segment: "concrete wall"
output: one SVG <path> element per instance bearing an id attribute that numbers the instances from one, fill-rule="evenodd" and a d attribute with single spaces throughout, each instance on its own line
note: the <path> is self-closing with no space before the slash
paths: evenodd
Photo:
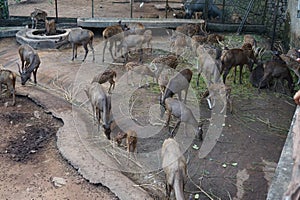
<path id="1" fill-rule="evenodd" d="M 297 18 L 298 1 L 300 1 L 300 0 L 289 0 L 288 3 L 288 12 L 290 16 L 290 46 L 298 48 L 300 48 L 300 18 Z"/>

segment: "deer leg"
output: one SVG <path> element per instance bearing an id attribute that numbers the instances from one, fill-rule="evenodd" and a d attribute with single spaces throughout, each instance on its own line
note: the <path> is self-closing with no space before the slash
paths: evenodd
<path id="1" fill-rule="evenodd" d="M 71 47 L 72 45 L 72 62 L 74 60 L 75 56 L 75 44 L 72 43 Z"/>
<path id="2" fill-rule="evenodd" d="M 185 91 L 184 103 L 186 103 L 187 96 L 188 92 L 188 87 Z"/>
<path id="3" fill-rule="evenodd" d="M 112 49 L 114 44 L 113 43 L 115 42 L 111 41 L 110 40 L 110 44 L 109 49 L 112 59 L 115 60 L 114 55 L 113 57 Z M 115 56 L 116 54 L 116 48 L 115 50 Z"/>
<path id="4" fill-rule="evenodd" d="M 179 101 L 182 101 L 181 92 L 180 90 L 178 93 L 178 97 Z"/>
<path id="5" fill-rule="evenodd" d="M 199 79 L 201 75 L 200 71 L 197 76 L 197 79 L 196 84 L 198 88 L 199 86 Z"/>
<path id="6" fill-rule="evenodd" d="M 92 42 L 92 39 L 89 43 L 89 45 L 92 51 L 93 57 L 93 62 L 95 59 L 94 50 Z"/>
<path id="7" fill-rule="evenodd" d="M 258 86 L 258 92 L 260 95 L 261 86 L 264 81 L 267 81 L 267 86 L 269 89 L 269 74 L 265 74 L 261 79 Z"/>
<path id="8" fill-rule="evenodd" d="M 236 76 L 237 70 L 237 66 L 234 66 L 234 84 L 236 84 Z"/>
<path id="9" fill-rule="evenodd" d="M 109 93 L 111 93 L 111 88 L 115 89 L 114 88 L 115 84 L 114 80 L 110 79 L 112 80 L 109 80 L 110 86 L 108 92 Z"/>
<path id="10" fill-rule="evenodd" d="M 34 83 L 37 84 L 37 80 L 36 76 L 37 72 L 37 70 L 36 68 L 33 72 L 34 79 Z"/>
<path id="11" fill-rule="evenodd" d="M 172 189 L 170 185 L 169 185 L 167 181 L 166 180 L 166 193 L 167 199 L 170 199 L 171 193 L 171 189 Z M 166 179 L 167 180 L 167 176 Z"/>
<path id="12" fill-rule="evenodd" d="M 103 53 L 102 58 L 102 62 L 104 62 L 104 57 L 105 51 L 107 44 L 107 40 L 104 41 Z"/>
<path id="13" fill-rule="evenodd" d="M 169 123 L 171 118 L 171 111 L 167 111 L 167 118 L 165 126 L 168 127 L 169 127 Z"/>
<path id="14" fill-rule="evenodd" d="M 227 77 L 227 75 L 228 75 L 231 68 L 227 68 L 226 66 L 224 73 L 223 74 L 223 81 L 224 85 Z"/>
<path id="15" fill-rule="evenodd" d="M 88 53 L 88 49 L 87 44 L 84 44 L 83 46 L 85 50 L 85 54 L 83 60 L 82 61 L 84 62 L 86 58 Z"/>
<path id="16" fill-rule="evenodd" d="M 174 138 L 177 132 L 177 130 L 181 122 L 180 119 L 176 124 L 172 131 L 171 130 L 170 137 Z"/>
<path id="17" fill-rule="evenodd" d="M 11 92 L 13 96 L 13 102 L 12 104 L 14 107 L 15 103 L 15 89 L 14 86 L 11 90 Z"/>
<path id="18" fill-rule="evenodd" d="M 239 81 L 241 85 L 242 83 L 242 75 L 243 69 L 243 65 L 241 65 L 240 68 Z"/>

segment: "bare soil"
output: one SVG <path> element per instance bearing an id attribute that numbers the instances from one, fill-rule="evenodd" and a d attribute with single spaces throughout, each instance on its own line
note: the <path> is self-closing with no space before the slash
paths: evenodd
<path id="1" fill-rule="evenodd" d="M 290 96 L 272 92 L 264 92 L 259 96 L 256 90 L 246 84 L 242 86 L 235 85 L 233 90 L 234 108 L 234 114 L 227 114 L 222 134 L 212 152 L 204 159 L 199 160 L 197 151 L 192 146 L 188 148 L 185 154 L 189 161 L 188 169 L 190 177 L 187 182 L 185 189 L 186 198 L 191 194 L 200 194 L 200 199 L 208 199 L 207 195 L 214 199 L 230 199 L 261 200 L 266 198 L 268 187 L 272 178 L 288 131 L 295 107 Z M 56 147 L 55 133 L 64 124 L 59 119 L 55 119 L 52 115 L 26 97 L 17 96 L 17 105 L 13 107 L 6 103 L 10 103 L 10 98 L 2 96 L 0 100 L 0 128 L 1 132 L 0 141 L 0 181 L 0 199 L 114 199 L 118 198 L 107 189 L 100 185 L 91 184 L 80 176 L 74 168 L 67 163 L 60 155 Z M 50 17 L 55 15 L 54 5 L 47 0 L 38 1 L 34 0 L 17 2 L 10 0 L 10 15 L 28 16 L 35 7 L 47 10 Z M 59 15 L 63 17 L 91 17 L 91 1 L 79 1 L 68 0 L 59 2 Z M 140 99 L 133 108 L 133 115 L 141 125 L 148 121 L 148 112 L 140 112 L 141 107 L 151 107 L 152 103 L 157 101 L 159 94 L 154 94 L 150 88 L 140 88 L 136 94 Z M 114 12 L 103 12 L 107 6 L 112 6 L 111 2 L 100 2 L 104 6 L 96 5 L 96 16 L 119 17 L 113 14 L 129 16 L 128 4 L 118 4 Z M 138 148 L 140 152 L 147 151 L 160 145 L 166 135 L 161 134 L 158 138 L 150 138 L 139 143 Z M 200 108 L 205 130 L 208 128 L 211 112 L 207 107 L 206 101 L 202 100 Z M 163 186 L 158 190 L 150 186 L 143 187 L 150 192 L 156 199 L 161 199 L 161 192 L 165 190 Z M 6 55 L 5 48 L 15 41 L 11 39 L 2 39 L 0 44 L 0 55 Z M 52 181 L 55 176 L 66 180 L 66 184 L 61 187 L 56 187 Z M 145 6 L 143 12 L 135 14 L 138 15 L 156 12 L 152 6 Z M 52 59 L 43 60 L 44 66 L 51 65 Z M 10 58 L 2 57 L 4 63 L 12 62 Z M 121 75 L 125 70 L 115 67 Z M 127 174 L 138 182 L 140 178 Z M 163 173 L 159 173 L 160 180 L 164 180 Z M 195 140 L 194 144 L 201 146 L 201 142 Z M 96 40 L 100 40 L 100 35 L 96 35 Z M 71 50 L 69 50 L 67 55 L 69 60 Z M 163 10 L 158 15 L 164 15 Z M 14 44 L 15 52 L 18 46 Z M 43 51 L 44 58 L 47 52 Z M 134 10 L 139 9 L 138 4 Z"/>

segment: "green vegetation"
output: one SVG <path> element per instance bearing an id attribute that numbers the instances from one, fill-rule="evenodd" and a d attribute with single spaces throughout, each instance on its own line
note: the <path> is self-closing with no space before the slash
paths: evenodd
<path id="1" fill-rule="evenodd" d="M 8 19 L 9 15 L 8 5 L 8 1 L 6 0 L 0 0 L 0 19 Z"/>

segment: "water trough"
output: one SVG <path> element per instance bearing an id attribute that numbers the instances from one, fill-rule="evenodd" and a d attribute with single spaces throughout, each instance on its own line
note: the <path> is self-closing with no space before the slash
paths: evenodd
<path id="1" fill-rule="evenodd" d="M 68 43 L 68 35 L 71 30 L 72 29 L 57 29 L 55 35 L 46 35 L 45 33 L 45 29 L 35 29 L 26 28 L 22 29 L 16 33 L 16 41 L 21 44 L 28 44 L 35 49 L 57 49 Z"/>

